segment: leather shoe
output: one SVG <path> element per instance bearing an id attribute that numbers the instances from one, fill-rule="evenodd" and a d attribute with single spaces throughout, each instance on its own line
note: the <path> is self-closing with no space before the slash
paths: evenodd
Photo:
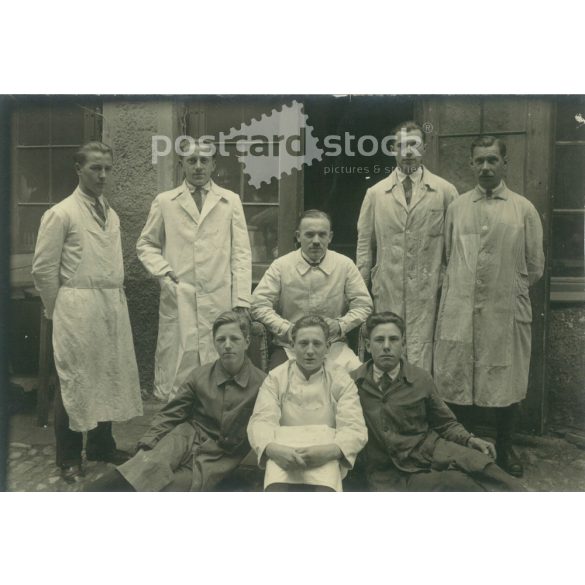
<path id="1" fill-rule="evenodd" d="M 115 449 L 103 455 L 92 455 L 86 454 L 88 460 L 93 461 L 100 461 L 114 464 L 115 466 L 121 465 L 127 461 L 131 458 L 130 454 L 124 451 L 117 449 Z"/>
<path id="2" fill-rule="evenodd" d="M 80 483 L 83 479 L 85 475 L 81 466 L 82 465 L 73 465 L 69 466 L 61 466 L 61 477 L 66 483 L 71 484 Z"/>
<path id="3" fill-rule="evenodd" d="M 510 444 L 497 446 L 497 457 L 496 462 L 502 469 L 514 477 L 521 478 L 523 475 L 523 466 Z"/>

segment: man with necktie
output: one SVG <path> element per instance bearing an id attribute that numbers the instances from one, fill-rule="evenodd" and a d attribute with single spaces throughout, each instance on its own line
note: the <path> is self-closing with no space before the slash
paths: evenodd
<path id="1" fill-rule="evenodd" d="M 138 257 L 148 271 L 160 281 L 159 329 L 155 361 L 154 396 L 163 401 L 169 400 L 197 366 L 217 360 L 211 333 L 213 321 L 221 313 L 235 308 L 246 309 L 250 306 L 251 282 L 251 252 L 245 217 L 240 197 L 236 193 L 220 187 L 210 178 L 215 169 L 215 147 L 209 143 L 185 140 L 181 145 L 181 164 L 184 174 L 184 181 L 178 188 L 160 194 L 154 199 L 146 224 L 137 243 Z"/>
<path id="2" fill-rule="evenodd" d="M 113 163 L 112 148 L 100 142 L 90 142 L 79 149 L 75 156 L 79 185 L 74 193 L 47 211 L 42 218 L 33 261 L 32 273 L 36 287 L 40 293 L 47 317 L 53 321 L 53 345 L 56 367 L 60 382 L 55 398 L 56 461 L 63 479 L 69 483 L 78 483 L 83 476 L 82 462 L 83 432 L 87 431 L 86 455 L 88 459 L 120 464 L 130 456 L 117 449 L 112 432 L 112 421 L 124 421 L 142 414 L 142 405 L 137 367 L 124 288 L 124 271 L 120 233 L 120 221 L 103 194 Z"/>
<path id="3" fill-rule="evenodd" d="M 325 212 L 318 210 L 307 210 L 300 218 L 296 235 L 300 248 L 277 259 L 270 265 L 253 294 L 252 309 L 253 318 L 266 326 L 274 336 L 269 365 L 270 370 L 293 357 L 291 335 L 294 322 L 306 315 L 318 315 L 324 318 L 329 328 L 331 346 L 327 359 L 350 371 L 359 366 L 359 359 L 346 343 L 346 334 L 363 323 L 372 310 L 372 301 L 362 277 L 351 259 L 328 248 L 333 236 L 330 217 Z"/>
<path id="4" fill-rule="evenodd" d="M 415 122 L 407 121 L 398 125 L 393 134 L 397 167 L 390 175 L 366 191 L 358 221 L 357 266 L 366 283 L 370 283 L 375 311 L 393 311 L 405 319 L 407 327 L 406 350 L 409 362 L 430 372 L 432 368 L 433 339 L 439 290 L 441 285 L 444 243 L 443 228 L 447 207 L 459 195 L 454 186 L 431 172 L 422 164 L 425 148 L 425 134 Z"/>
<path id="5" fill-rule="evenodd" d="M 507 167 L 506 146 L 502 139 L 491 136 L 480 136 L 472 142 L 470 163 L 478 185 L 460 197 L 448 210 L 445 229 L 447 268 L 444 281 L 435 340 L 434 373 L 439 393 L 462 418 L 470 405 L 493 409 L 496 415 L 498 460 L 501 467 L 517 477 L 523 476 L 523 466 L 511 446 L 519 404 L 527 394 L 531 349 L 531 329 L 532 313 L 529 288 L 541 278 L 544 270 L 543 229 L 539 213 L 529 199 L 510 190 L 503 180 Z"/>
<path id="6" fill-rule="evenodd" d="M 366 345 L 373 358 L 353 373 L 368 430 L 368 442 L 364 451 L 365 470 L 368 487 L 375 491 L 524 491 L 522 484 L 499 467 L 494 460 L 496 454 L 493 444 L 471 434 L 458 422 L 451 411 L 439 396 L 432 378 L 426 371 L 411 364 L 403 357 L 405 337 L 405 324 L 401 317 L 391 312 L 372 314 L 366 322 Z"/>

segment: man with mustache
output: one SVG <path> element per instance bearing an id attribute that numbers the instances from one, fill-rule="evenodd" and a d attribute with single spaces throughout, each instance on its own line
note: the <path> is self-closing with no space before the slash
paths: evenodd
<path id="1" fill-rule="evenodd" d="M 247 424 L 252 413 L 259 388 L 266 375 L 252 364 L 246 354 L 250 338 L 250 324 L 247 316 L 229 311 L 220 315 L 213 324 L 213 341 L 219 357 L 215 362 L 197 368 L 181 388 L 176 397 L 164 406 L 154 419 L 149 430 L 138 442 L 138 452 L 132 459 L 86 487 L 84 491 L 211 491 L 224 478 L 234 471 L 250 451 L 246 433 Z"/>
<path id="2" fill-rule="evenodd" d="M 393 311 L 405 319 L 407 327 L 406 351 L 409 362 L 430 372 L 432 368 L 433 340 L 437 306 L 443 266 L 444 220 L 447 208 L 458 195 L 456 188 L 445 180 L 429 171 L 422 163 L 425 151 L 425 133 L 414 121 L 400 123 L 394 131 L 394 148 L 397 166 L 393 173 L 366 191 L 358 222 L 358 237 L 356 264 L 366 282 L 371 282 L 375 311 Z"/>
<path id="3" fill-rule="evenodd" d="M 447 210 L 445 231 L 447 270 L 444 279 L 436 332 L 434 356 L 434 375 L 440 395 L 450 404 L 461 419 L 465 407 L 472 405 L 495 409 L 497 432 L 496 448 L 500 467 L 519 478 L 523 473 L 522 465 L 512 448 L 512 440 L 519 403 L 526 397 L 531 350 L 531 331 L 532 311 L 528 288 L 541 278 L 544 269 L 543 230 L 538 212 L 527 198 L 510 190 L 503 180 L 507 167 L 506 146 L 502 139 L 491 136 L 481 136 L 472 142 L 470 163 L 478 182 L 477 186 L 457 199 Z"/>
<path id="4" fill-rule="evenodd" d="M 300 249 L 289 253 L 273 262 L 254 291 L 252 299 L 252 314 L 254 319 L 264 324 L 275 337 L 269 364 L 270 370 L 293 357 L 291 347 L 293 323 L 305 315 L 318 315 L 324 318 L 329 328 L 331 346 L 328 358 L 350 372 L 360 364 L 359 360 L 347 345 L 345 334 L 363 323 L 374 307 L 365 283 L 355 265 L 348 257 L 327 249 L 333 237 L 330 217 L 324 211 L 308 210 L 301 216 L 296 234 Z"/>
<path id="5" fill-rule="evenodd" d="M 185 179 L 179 187 L 160 194 L 154 199 L 148 218 L 136 246 L 139 258 L 147 270 L 160 281 L 159 329 L 155 361 L 154 396 L 161 400 L 169 400 L 198 365 L 212 362 L 217 358 L 211 334 L 212 324 L 219 313 L 235 308 L 248 309 L 250 304 L 251 284 L 251 252 L 245 217 L 240 197 L 236 193 L 219 187 L 211 178 L 216 166 L 214 145 L 201 141 L 189 141 L 185 139 L 181 144 L 181 164 Z"/>
<path id="6" fill-rule="evenodd" d="M 369 437 L 364 453 L 365 468 L 368 487 L 374 491 L 524 491 L 522 484 L 497 466 L 494 460 L 495 452 L 493 444 L 472 435 L 458 422 L 451 411 L 439 396 L 430 374 L 411 364 L 403 357 L 405 342 L 405 324 L 401 317 L 391 312 L 372 314 L 366 322 L 366 346 L 373 359 L 351 374 L 357 385 Z"/>

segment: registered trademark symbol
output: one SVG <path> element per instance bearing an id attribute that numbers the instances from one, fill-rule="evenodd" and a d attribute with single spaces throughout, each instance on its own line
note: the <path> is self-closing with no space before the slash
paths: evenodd
<path id="1" fill-rule="evenodd" d="M 433 124 L 429 122 L 427 122 L 422 125 L 422 127 L 424 132 L 427 133 L 431 133 L 433 130 Z"/>

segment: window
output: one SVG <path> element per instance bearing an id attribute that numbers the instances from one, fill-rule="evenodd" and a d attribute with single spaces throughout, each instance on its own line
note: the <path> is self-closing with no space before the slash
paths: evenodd
<path id="1" fill-rule="evenodd" d="M 551 301 L 585 301 L 585 268 L 584 245 L 585 223 L 585 127 L 585 96 L 567 96 L 558 99 L 556 109 L 555 158 L 553 191 L 551 287 Z"/>
<path id="2" fill-rule="evenodd" d="M 253 282 L 257 283 L 267 268 L 274 259 L 292 249 L 297 212 L 302 204 L 302 173 L 294 173 L 256 188 L 248 184 L 243 163 L 239 161 L 235 142 L 228 140 L 222 143 L 223 151 L 228 155 L 222 156 L 219 150 L 220 142 L 215 142 L 218 149 L 216 170 L 212 178 L 220 186 L 238 193 L 241 197 L 246 218 L 252 253 L 253 275 Z M 230 129 L 249 123 L 254 118 L 258 119 L 264 114 L 269 115 L 273 108 L 278 108 L 291 100 L 277 96 L 246 97 L 242 96 L 224 96 L 216 98 L 210 97 L 189 102 L 185 107 L 185 115 L 183 121 L 183 131 L 194 138 L 206 135 L 219 139 L 220 133 L 229 134 Z"/>
<path id="3" fill-rule="evenodd" d="M 11 116 L 12 156 L 11 189 L 12 215 L 11 226 L 13 254 L 28 254 L 34 251 L 40 220 L 45 210 L 72 193 L 78 182 L 73 167 L 73 155 L 82 143 L 98 137 L 97 106 L 76 104 L 61 99 L 48 102 L 20 102 L 15 105 Z"/>

